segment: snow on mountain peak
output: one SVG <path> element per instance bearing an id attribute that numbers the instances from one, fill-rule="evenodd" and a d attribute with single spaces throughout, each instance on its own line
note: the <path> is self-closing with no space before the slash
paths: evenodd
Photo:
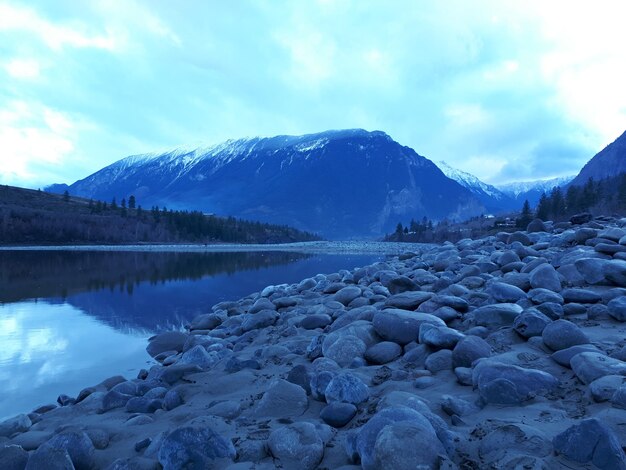
<path id="1" fill-rule="evenodd" d="M 496 187 L 487 184 L 483 182 L 474 175 L 452 167 L 444 161 L 440 161 L 436 164 L 442 172 L 449 178 L 454 180 L 471 191 L 476 194 L 485 194 L 496 199 L 501 199 L 503 195 Z"/>

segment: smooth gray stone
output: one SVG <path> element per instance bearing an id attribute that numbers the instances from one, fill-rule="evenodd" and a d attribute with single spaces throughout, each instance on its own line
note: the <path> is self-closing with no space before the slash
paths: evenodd
<path id="1" fill-rule="evenodd" d="M 194 364 L 204 369 L 208 369 L 217 363 L 220 358 L 215 352 L 209 353 L 203 345 L 196 345 L 184 353 L 181 358 L 176 362 L 179 364 Z"/>
<path id="2" fill-rule="evenodd" d="M 33 453 L 31 455 L 25 468 L 25 470 L 75 470 L 75 466 L 73 464 L 68 452 L 64 449 L 48 448 L 42 446 Z"/>
<path id="3" fill-rule="evenodd" d="M 362 292 L 360 288 L 355 286 L 348 286 L 341 289 L 334 294 L 334 300 L 344 305 L 347 305 L 355 299 L 361 296 Z"/>
<path id="4" fill-rule="evenodd" d="M 263 310 L 276 310 L 276 307 L 273 302 L 266 298 L 261 297 L 248 309 L 248 313 L 252 314 L 257 313 Z"/>
<path id="5" fill-rule="evenodd" d="M 498 362 L 488 359 L 483 359 L 476 364 L 473 371 L 472 378 L 474 386 L 478 387 L 480 395 L 486 403 L 509 405 L 518 405 L 536 396 L 553 391 L 558 385 L 558 380 L 550 374 L 539 370 L 523 368 L 515 365 Z"/>
<path id="6" fill-rule="evenodd" d="M 257 406 L 256 412 L 258 416 L 266 416 L 279 418 L 284 417 L 292 417 L 300 416 L 308 408 L 308 402 L 306 393 L 302 387 L 280 379 L 274 381 L 263 395 Z"/>
<path id="7" fill-rule="evenodd" d="M 472 367 L 473 362 L 479 359 L 489 357 L 491 354 L 491 346 L 483 339 L 477 336 L 467 336 L 460 341 L 459 341 L 452 352 L 452 364 L 453 368 L 464 367 Z"/>
<path id="8" fill-rule="evenodd" d="M 312 376 L 311 372 L 307 366 L 301 364 L 293 367 L 289 372 L 286 380 L 291 383 L 301 386 L 305 391 L 307 395 L 311 395 L 311 390 L 310 383 Z"/>
<path id="9" fill-rule="evenodd" d="M 452 351 L 445 349 L 441 350 L 433 353 L 428 356 L 425 361 L 425 368 L 431 372 L 434 373 L 445 370 L 451 370 L 453 367 L 452 355 Z"/>
<path id="10" fill-rule="evenodd" d="M 609 375 L 626 375 L 626 362 L 621 361 L 607 356 L 602 353 L 592 352 L 582 352 L 572 357 L 570 364 L 572 369 L 576 375 L 584 384 L 588 384 L 601 377 Z"/>
<path id="11" fill-rule="evenodd" d="M 388 297 L 385 302 L 385 306 L 408 310 L 414 310 L 419 307 L 419 305 L 433 297 L 433 294 L 429 292 L 417 291 L 408 291 Z"/>
<path id="12" fill-rule="evenodd" d="M 192 321 L 190 325 L 190 330 L 211 330 L 215 328 L 221 324 L 222 320 L 218 314 L 212 313 L 202 314 L 195 317 Z"/>
<path id="13" fill-rule="evenodd" d="M 397 309 L 386 309 L 375 315 L 372 322 L 375 330 L 384 340 L 391 341 L 403 345 L 417 340 L 419 335 L 419 329 L 422 323 L 428 323 L 436 325 L 445 326 L 445 322 L 434 315 L 420 312 L 413 312 Z"/>
<path id="14" fill-rule="evenodd" d="M 180 394 L 176 389 L 173 389 L 168 391 L 165 395 L 163 399 L 162 404 L 163 409 L 169 411 L 183 404 L 183 400 Z"/>
<path id="15" fill-rule="evenodd" d="M 284 468 L 297 468 L 305 470 L 312 470 L 316 468 L 323 458 L 324 452 L 324 444 L 314 425 L 307 422 L 299 422 L 276 429 L 269 435 L 268 446 L 271 455 L 281 463 Z"/>
<path id="16" fill-rule="evenodd" d="M 23 448 L 18 445 L 0 445 L 0 460 L 3 470 L 24 470 L 27 464 L 29 458 L 29 454 Z"/>
<path id="17" fill-rule="evenodd" d="M 537 288 L 529 291 L 528 296 L 535 304 L 539 304 L 547 302 L 550 302 L 562 304 L 564 303 L 564 298 L 559 294 L 550 290 L 541 288 Z"/>
<path id="18" fill-rule="evenodd" d="M 587 336 L 578 326 L 571 322 L 566 320 L 557 320 L 546 325 L 542 333 L 542 337 L 544 344 L 554 351 L 565 349 L 573 346 L 590 343 L 589 339 Z"/>
<path id="19" fill-rule="evenodd" d="M 523 308 L 517 304 L 505 303 L 500 304 L 486 305 L 487 306 L 480 307 L 470 313 L 473 317 L 476 324 L 480 326 L 491 327 L 499 327 L 512 325 L 516 317 L 522 312 Z"/>
<path id="20" fill-rule="evenodd" d="M 174 331 L 169 331 L 157 335 L 150 338 L 146 349 L 149 354 L 154 357 L 163 352 L 172 351 L 182 352 L 189 335 L 185 333 Z"/>
<path id="21" fill-rule="evenodd" d="M 552 452 L 553 448 L 552 444 L 541 431 L 533 427 L 522 424 L 501 424 L 481 439 L 477 449 L 482 461 L 492 463 L 488 468 L 519 469 L 534 469 L 539 470 L 544 466 L 532 467 L 512 465 L 509 459 L 510 455 L 517 456 L 522 455 L 543 458 L 549 456 Z"/>
<path id="22" fill-rule="evenodd" d="M 206 426 L 183 426 L 174 430 L 165 437 L 158 452 L 158 461 L 163 466 L 163 470 L 175 470 L 183 468 L 212 468 L 216 462 L 233 460 L 236 455 L 236 451 L 231 441 L 226 439 L 211 428 Z"/>
<path id="23" fill-rule="evenodd" d="M 437 326 L 429 324 L 424 324 L 420 326 L 419 338 L 419 342 L 435 349 L 453 349 L 459 341 L 466 336 L 454 329 L 443 326 Z"/>
<path id="24" fill-rule="evenodd" d="M 342 373 L 332 378 L 325 390 L 325 398 L 328 403 L 339 402 L 350 403 L 356 405 L 368 400 L 370 394 L 367 386 L 356 375 L 349 373 Z"/>
<path id="25" fill-rule="evenodd" d="M 271 326 L 275 324 L 279 317 L 279 315 L 276 311 L 272 310 L 263 310 L 259 312 L 254 314 L 243 314 L 243 321 L 241 324 L 243 331 L 246 332 Z"/>
<path id="26" fill-rule="evenodd" d="M 553 445 L 556 452 L 576 462 L 583 463 L 591 462 L 600 469 L 607 470 L 624 470 L 626 466 L 626 457 L 613 431 L 593 417 L 571 426 L 553 439 Z"/>
<path id="27" fill-rule="evenodd" d="M 519 288 L 515 286 L 506 283 L 500 282 L 493 282 L 487 290 L 489 292 L 496 302 L 509 303 L 514 303 L 521 299 L 525 299 L 527 296 L 525 292 Z"/>
<path id="28" fill-rule="evenodd" d="M 319 328 L 323 328 L 333 322 L 330 316 L 326 314 L 313 314 L 307 316 L 300 322 L 299 327 L 309 330 Z"/>
<path id="29" fill-rule="evenodd" d="M 127 402 L 125 407 L 125 411 L 129 413 L 154 413 L 157 409 L 161 409 L 163 404 L 162 400 L 158 399 L 151 399 L 143 397 L 133 397 Z"/>
<path id="30" fill-rule="evenodd" d="M 402 347 L 396 343 L 388 341 L 383 341 L 370 347 L 365 351 L 364 358 L 369 362 L 373 364 L 380 365 L 391 362 L 397 358 L 402 354 Z"/>
<path id="31" fill-rule="evenodd" d="M 591 344 L 584 344 L 580 345 L 577 345 L 554 352 L 551 356 L 552 359 L 560 365 L 569 368 L 571 368 L 570 362 L 573 357 L 578 354 L 582 352 L 597 352 L 603 354 L 598 348 Z"/>
<path id="32" fill-rule="evenodd" d="M 561 292 L 561 281 L 557 272 L 551 264 L 541 264 L 530 273 L 530 283 L 533 288 L 544 288 L 556 292 Z"/>
<path id="33" fill-rule="evenodd" d="M 89 470 L 95 466 L 95 447 L 85 432 L 76 430 L 68 430 L 54 436 L 40 447 L 38 451 L 42 449 L 55 449 L 61 451 L 67 451 L 76 470 Z"/>
<path id="34" fill-rule="evenodd" d="M 622 297 L 617 297 L 608 302 L 607 306 L 609 315 L 618 321 L 622 322 L 626 322 L 626 297 L 620 296 Z"/>
<path id="35" fill-rule="evenodd" d="M 516 332 L 525 338 L 540 336 L 547 325 L 553 321 L 538 310 L 532 308 L 523 311 L 514 321 L 513 326 Z"/>
<path id="36" fill-rule="evenodd" d="M 327 424 L 335 428 L 340 428 L 348 424 L 353 419 L 357 412 L 357 407 L 350 403 L 332 402 L 320 411 L 320 418 Z"/>
<path id="37" fill-rule="evenodd" d="M 460 417 L 469 415 L 474 414 L 480 411 L 480 408 L 474 404 L 468 401 L 454 396 L 448 395 L 442 395 L 442 401 L 441 406 L 443 411 L 450 416 L 455 415 L 460 416 Z"/>
<path id="38" fill-rule="evenodd" d="M 345 336 L 340 336 L 328 347 L 323 346 L 324 356 L 333 360 L 342 367 L 346 367 L 350 365 L 355 358 L 362 358 L 367 350 L 366 344 L 358 337 L 351 335 L 343 335 Z"/>
<path id="39" fill-rule="evenodd" d="M 19 414 L 0 423 L 0 437 L 11 437 L 13 434 L 20 433 L 27 431 L 32 426 L 32 422 L 28 415 L 24 414 Z"/>
<path id="40" fill-rule="evenodd" d="M 428 468 L 434 468 L 439 455 L 447 455 L 442 444 L 429 421 L 417 411 L 404 406 L 395 406 L 383 410 L 377 413 L 363 426 L 356 433 L 354 444 L 354 452 L 360 457 L 362 468 L 366 470 L 376 470 L 382 468 L 419 468 L 420 465 L 424 465 Z M 408 427 L 398 427 L 394 425 L 407 423 Z M 383 429 L 388 431 L 383 434 Z M 408 458 L 408 463 L 403 459 Z M 407 438 L 412 442 L 406 442 Z"/>
<path id="41" fill-rule="evenodd" d="M 536 309 L 543 313 L 551 319 L 554 320 L 558 320 L 564 316 L 564 310 L 562 305 L 558 303 L 548 302 L 544 302 L 546 303 L 540 304 L 535 306 Z"/>
<path id="42" fill-rule="evenodd" d="M 626 385 L 621 385 L 614 393 L 610 399 L 611 404 L 615 407 L 622 409 L 626 409 Z"/>
<path id="43" fill-rule="evenodd" d="M 589 384 L 589 390 L 592 397 L 596 402 L 603 402 L 611 400 L 614 394 L 622 385 L 626 384 L 626 376 L 616 375 L 606 375 L 608 376 L 600 377 Z"/>

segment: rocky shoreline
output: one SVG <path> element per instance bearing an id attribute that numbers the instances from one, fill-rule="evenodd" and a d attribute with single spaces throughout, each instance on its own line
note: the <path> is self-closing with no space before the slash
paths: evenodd
<path id="1" fill-rule="evenodd" d="M 227 469 L 318 468 L 411 469 L 626 469 L 626 225 L 626 218 L 576 218 L 569 223 L 552 224 L 534 220 L 525 231 L 439 245 L 412 246 L 413 252 L 363 268 L 310 278 L 293 285 L 272 286 L 237 301 L 220 303 L 193 321 L 186 332 L 167 332 L 151 339 L 146 350 L 160 363 L 131 380 L 116 376 L 70 397 L 0 423 L 0 462 L 3 469 Z"/>

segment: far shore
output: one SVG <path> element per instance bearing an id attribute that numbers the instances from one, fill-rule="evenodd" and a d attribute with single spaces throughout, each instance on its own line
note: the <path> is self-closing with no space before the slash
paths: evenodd
<path id="1" fill-rule="evenodd" d="M 48 245 L 0 246 L 0 251 L 83 251 L 148 252 L 247 252 L 280 251 L 320 254 L 365 254 L 374 253 L 394 255 L 420 249 L 424 244 L 371 241 L 316 241 L 279 244 L 152 244 L 130 245 Z"/>

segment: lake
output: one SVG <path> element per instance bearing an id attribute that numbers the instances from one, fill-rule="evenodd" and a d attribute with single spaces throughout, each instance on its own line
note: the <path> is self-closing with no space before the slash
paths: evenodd
<path id="1" fill-rule="evenodd" d="M 330 273 L 365 265 L 384 259 L 381 254 L 310 254 L 290 252 L 219 252 L 215 253 L 83 251 L 0 251 L 0 382 L 4 385 L 0 398 L 0 419 L 30 411 L 40 405 L 54 402 L 59 394 L 75 396 L 82 388 L 96 384 L 108 377 L 120 374 L 132 379 L 141 368 L 148 368 L 153 362 L 145 350 L 148 338 L 158 332 L 169 329 L 180 329 L 196 315 L 208 312 L 215 303 L 226 300 L 236 300 L 272 284 L 293 283 L 319 273 Z"/>

